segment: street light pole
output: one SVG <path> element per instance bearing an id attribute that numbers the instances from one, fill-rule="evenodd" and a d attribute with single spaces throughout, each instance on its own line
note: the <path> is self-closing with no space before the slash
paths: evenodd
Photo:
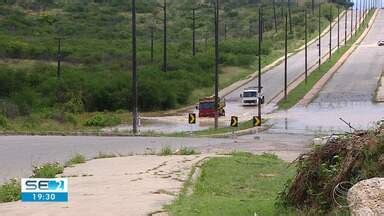
<path id="1" fill-rule="evenodd" d="M 132 0 L 132 82 L 133 102 L 133 133 L 137 135 L 138 129 L 138 98 L 137 77 L 137 72 L 136 45 L 136 0 Z"/>
<path id="2" fill-rule="evenodd" d="M 215 129 L 218 129 L 218 124 L 219 112 L 218 107 L 219 109 L 219 74 L 218 76 L 219 68 L 219 14 L 220 16 L 219 9 L 219 0 L 216 0 L 215 11 Z"/>

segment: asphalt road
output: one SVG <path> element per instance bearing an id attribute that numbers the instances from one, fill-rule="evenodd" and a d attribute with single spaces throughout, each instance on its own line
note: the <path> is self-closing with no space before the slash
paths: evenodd
<path id="1" fill-rule="evenodd" d="M 296 107 L 288 111 L 274 114 L 275 118 L 275 125 L 272 131 L 287 131 L 301 133 L 313 132 L 318 133 L 322 132 L 329 133 L 344 131 L 350 131 L 349 127 L 338 118 L 342 118 L 351 124 L 354 128 L 361 129 L 365 129 L 374 126 L 375 122 L 384 118 L 384 104 L 373 103 L 375 92 L 378 86 L 378 82 L 384 70 L 384 47 L 377 47 L 377 41 L 384 39 L 384 11 L 381 10 L 366 37 L 351 55 L 319 93 L 316 99 L 307 107 Z"/>
<path id="2" fill-rule="evenodd" d="M 99 153 L 124 155 L 141 154 L 159 152 L 163 146 L 169 146 L 175 150 L 184 146 L 196 149 L 200 152 L 205 153 L 226 153 L 234 151 L 247 151 L 256 153 L 265 152 L 275 152 L 283 158 L 289 160 L 295 159 L 298 155 L 307 149 L 308 145 L 311 141 L 311 136 L 295 135 L 278 135 L 261 134 L 257 135 L 250 135 L 239 137 L 235 140 L 231 139 L 216 139 L 206 138 L 202 139 L 194 138 L 141 137 L 68 137 L 54 136 L 50 137 L 34 136 L 0 136 L 0 183 L 15 177 L 26 177 L 31 176 L 32 165 L 41 165 L 42 163 L 59 161 L 63 163 L 68 160 L 75 154 L 82 154 L 88 158 L 92 158 L 98 155 Z"/>
<path id="3" fill-rule="evenodd" d="M 273 98 L 283 92 L 284 88 L 284 70 L 285 66 L 284 61 L 270 70 L 264 73 L 261 77 L 266 102 L 270 102 Z M 255 79 L 225 97 L 227 103 L 226 112 L 230 115 L 239 115 L 250 112 L 256 112 L 257 109 L 253 107 L 248 108 L 241 105 L 241 100 L 240 95 L 245 87 L 257 86 L 258 78 Z M 288 58 L 288 68 L 287 72 L 288 76 L 288 83 L 293 81 L 305 72 L 305 51 L 303 50 Z M 308 67 L 318 64 L 319 55 L 318 40 L 316 42 L 308 46 Z M 321 50 L 323 56 L 329 54 L 329 32 L 321 38 Z M 338 35 L 338 27 L 336 23 L 332 29 L 332 48 L 337 47 Z M 344 41 L 344 34 L 345 18 L 343 15 L 340 19 L 340 45 L 342 45 Z M 350 35 L 351 29 L 351 14 L 350 11 L 347 15 L 347 29 L 348 35 Z M 270 112 L 271 103 L 268 107 L 265 107 L 264 112 Z M 355 12 L 353 18 L 353 23 L 355 23 Z M 354 29 L 355 24 L 353 24 Z"/>

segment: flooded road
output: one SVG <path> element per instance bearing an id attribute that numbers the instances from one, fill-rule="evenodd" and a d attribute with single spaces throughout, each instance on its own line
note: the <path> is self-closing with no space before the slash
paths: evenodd
<path id="1" fill-rule="evenodd" d="M 374 126 L 378 120 L 384 119 L 384 104 L 376 104 L 369 102 L 351 102 L 349 103 L 316 103 L 306 107 L 296 107 L 287 111 L 282 111 L 269 115 L 270 119 L 269 123 L 273 124 L 273 127 L 268 131 L 272 133 L 289 133 L 312 134 L 316 135 L 346 132 L 351 132 L 349 126 L 343 122 L 340 118 L 350 123 L 353 128 L 358 129 L 366 129 Z"/>
<path id="2" fill-rule="evenodd" d="M 295 107 L 291 110 L 278 112 L 270 116 L 274 125 L 271 131 L 280 131 L 292 133 L 323 133 L 328 134 L 334 132 L 341 132 L 350 130 L 348 126 L 339 119 L 341 118 L 350 123 L 355 129 L 366 129 L 373 126 L 378 121 L 384 119 L 384 103 L 375 103 L 375 96 L 384 68 L 384 47 L 377 46 L 377 41 L 382 40 L 384 33 L 384 13 L 382 9 L 378 14 L 374 23 L 369 33 L 343 65 L 339 69 L 332 78 L 319 93 L 312 103 L 306 107 Z"/>
<path id="3" fill-rule="evenodd" d="M 313 134 L 347 130 L 349 128 L 338 118 L 342 118 L 359 128 L 366 128 L 374 122 L 384 117 L 382 110 L 383 106 L 372 103 L 373 96 L 377 88 L 377 84 L 384 66 L 384 47 L 378 47 L 376 43 L 384 33 L 383 14 L 381 11 L 375 20 L 374 25 L 365 39 L 351 56 L 319 94 L 315 101 L 309 107 L 296 107 L 288 111 L 281 111 L 274 113 L 277 104 L 269 103 L 262 106 L 263 118 L 268 118 L 274 126 L 269 132 L 290 133 L 308 133 Z M 171 116 L 142 118 L 140 132 L 171 133 L 185 131 L 194 131 L 212 128 L 214 124 L 213 118 L 197 118 L 197 125 L 188 125 L 188 113 L 198 113 L 193 109 Z M 219 123 L 220 127 L 230 126 L 230 116 L 238 116 L 240 122 L 251 120 L 253 116 L 257 116 L 257 107 L 242 107 L 240 95 L 243 89 L 250 86 L 256 86 L 257 77 L 245 85 L 225 96 L 226 104 L 226 116 L 220 118 Z M 265 98 L 268 103 L 283 91 L 284 62 L 262 74 Z M 304 72 L 304 51 L 302 50 L 288 58 L 288 81 L 292 82 Z M 315 42 L 308 47 L 309 65 L 316 65 L 318 58 L 318 48 Z M 329 35 L 322 36 L 322 51 L 324 55 L 328 51 Z M 131 131 L 131 125 L 122 125 L 115 128 L 106 129 L 106 131 Z M 337 47 L 337 24 L 332 27 L 333 34 L 332 45 Z M 345 34 L 340 34 L 342 42 Z M 342 23 L 346 19 L 341 18 Z"/>

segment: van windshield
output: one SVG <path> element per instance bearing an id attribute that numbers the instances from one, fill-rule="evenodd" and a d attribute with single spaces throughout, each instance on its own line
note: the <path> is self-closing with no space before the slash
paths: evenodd
<path id="1" fill-rule="evenodd" d="M 257 92 L 244 92 L 243 97 L 257 97 Z"/>

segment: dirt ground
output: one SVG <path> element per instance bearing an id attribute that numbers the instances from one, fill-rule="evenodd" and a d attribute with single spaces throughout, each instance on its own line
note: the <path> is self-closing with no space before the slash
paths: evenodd
<path id="1" fill-rule="evenodd" d="M 144 215 L 150 215 L 153 213 L 161 213 L 165 204 L 169 203 L 176 198 L 176 195 L 180 190 L 187 179 L 193 165 L 205 158 L 210 157 L 209 155 L 196 155 L 192 156 L 135 156 L 93 160 L 75 167 L 65 169 L 63 176 L 69 177 L 69 202 L 64 204 L 38 203 L 25 203 L 19 202 L 0 204 L 0 216 L 22 216 L 26 215 L 33 216 L 49 216 L 53 215 L 58 216 L 70 216 L 74 215 L 78 216 L 117 215 L 127 216 Z"/>

